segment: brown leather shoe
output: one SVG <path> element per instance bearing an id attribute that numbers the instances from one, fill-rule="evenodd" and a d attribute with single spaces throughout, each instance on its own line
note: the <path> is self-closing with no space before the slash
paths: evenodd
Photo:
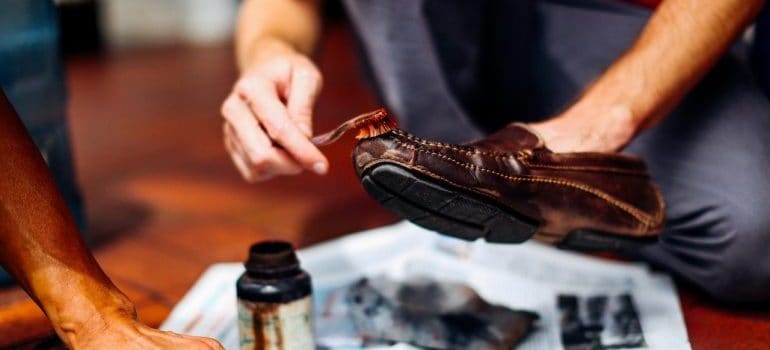
<path id="1" fill-rule="evenodd" d="M 481 140 L 463 146 L 423 140 L 398 129 L 359 142 L 354 151 L 354 166 L 366 190 L 383 205 L 398 215 L 426 228 L 467 240 L 482 238 L 495 243 L 519 243 L 532 237 L 545 242 L 581 250 L 624 250 L 655 241 L 664 223 L 664 204 L 661 194 L 651 181 L 643 161 L 624 154 L 584 153 L 552 153 L 528 125 L 515 123 Z"/>

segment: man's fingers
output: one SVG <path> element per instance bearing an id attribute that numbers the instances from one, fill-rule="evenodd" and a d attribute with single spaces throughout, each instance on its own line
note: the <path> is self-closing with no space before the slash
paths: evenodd
<path id="1" fill-rule="evenodd" d="M 293 175 L 301 172 L 302 167 L 282 150 L 275 148 L 244 101 L 233 95 L 226 100 L 222 107 L 222 113 L 226 120 L 224 127 L 226 138 L 229 142 L 227 146 L 236 165 L 244 178 L 251 182 L 264 181 L 278 174 Z"/>
<path id="2" fill-rule="evenodd" d="M 278 148 L 273 148 L 268 156 L 270 166 L 267 171 L 274 174 L 291 175 L 295 175 L 301 173 L 303 169 L 286 151 Z"/>
<path id="3" fill-rule="evenodd" d="M 252 183 L 269 180 L 277 174 L 273 169 L 270 156 L 265 156 L 263 160 L 256 164 L 249 162 L 248 157 L 244 148 L 236 133 L 231 125 L 226 123 L 225 125 L 226 135 L 226 146 L 230 154 L 232 160 L 234 164 L 246 181 Z"/>
<path id="4" fill-rule="evenodd" d="M 232 160 L 243 177 L 250 182 L 256 182 L 268 180 L 276 175 L 295 175 L 300 173 L 303 168 L 289 155 L 282 149 L 271 147 L 264 151 L 264 155 L 259 164 L 253 164 L 248 162 L 245 150 L 238 136 L 233 128 L 230 124 L 224 123 L 225 143 Z"/>
<path id="5" fill-rule="evenodd" d="M 304 168 L 310 169 L 319 174 L 325 174 L 328 168 L 328 162 L 321 152 L 310 142 L 308 136 L 304 135 L 290 118 L 286 108 L 277 97 L 276 87 L 263 80 L 252 80 L 245 84 L 239 85 L 238 92 L 248 102 L 251 109 L 272 140 L 284 147 L 291 156 L 302 164 Z"/>
<path id="6" fill-rule="evenodd" d="M 197 339 L 207 345 L 210 349 L 215 350 L 224 350 L 224 347 L 216 340 L 211 338 L 201 337 Z"/>
<path id="7" fill-rule="evenodd" d="M 317 97 L 322 85 L 322 79 L 320 74 L 313 66 L 300 66 L 293 69 L 288 95 L 287 104 L 287 109 L 290 117 L 305 136 L 312 137 L 312 113 Z"/>
<path id="8" fill-rule="evenodd" d="M 182 341 L 185 348 L 193 349 L 220 350 L 224 349 L 222 345 L 216 340 L 211 338 L 194 336 L 184 334 L 180 334 L 170 333 L 175 336 Z"/>
<path id="9" fill-rule="evenodd" d="M 242 145 L 250 163 L 254 164 L 258 164 L 264 161 L 268 149 L 272 147 L 272 143 L 264 132 L 247 104 L 235 94 L 231 94 L 222 105 L 221 112 L 226 121 L 231 127 L 231 131 L 237 138 Z"/>
<path id="10" fill-rule="evenodd" d="M 255 174 L 245 159 L 245 155 L 240 146 L 231 125 L 226 122 L 223 127 L 225 143 L 225 146 L 235 166 L 244 179 L 249 182 L 255 182 L 256 180 Z"/>

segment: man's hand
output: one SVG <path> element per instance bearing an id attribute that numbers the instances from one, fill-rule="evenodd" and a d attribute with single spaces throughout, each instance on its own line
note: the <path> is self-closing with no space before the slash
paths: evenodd
<path id="1" fill-rule="evenodd" d="M 68 334 L 70 339 L 64 339 L 71 349 L 121 349 L 154 350 L 189 349 L 200 350 L 221 350 L 225 349 L 216 340 L 209 338 L 184 335 L 158 330 L 148 327 L 131 317 L 119 317 L 95 320 L 97 324 L 90 324 L 79 331 Z"/>
<path id="2" fill-rule="evenodd" d="M 210 338 L 198 337 L 184 335 L 152 329 L 140 323 L 136 323 L 133 325 L 128 325 L 125 329 L 117 330 L 110 330 L 109 332 L 96 335 L 82 346 L 73 346 L 72 349 L 120 349 L 127 350 L 131 349 L 142 350 L 170 350 L 174 349 L 185 350 L 225 350 L 216 340 Z"/>
<path id="3" fill-rule="evenodd" d="M 326 174 L 329 162 L 310 141 L 312 134 L 312 113 L 314 104 L 322 85 L 322 80 L 318 69 L 308 57 L 318 40 L 321 30 L 320 0 L 244 0 L 241 7 L 235 38 L 236 56 L 242 75 L 221 107 L 224 123 L 225 144 L 234 163 L 244 178 L 250 182 L 264 181 L 278 175 L 296 174 L 305 169 L 311 170 L 318 174 Z"/>
<path id="4" fill-rule="evenodd" d="M 631 141 L 637 131 L 637 126 L 634 122 L 630 111 L 622 106 L 596 105 L 585 106 L 581 104 L 577 104 L 566 112 L 554 118 L 538 123 L 530 124 L 540 135 L 549 149 L 557 153 L 572 152 L 615 152 L 621 149 Z"/>
<path id="5" fill-rule="evenodd" d="M 55 330 L 65 344 L 72 349 L 149 349 L 158 350 L 185 349 L 220 350 L 224 348 L 214 339 L 178 334 L 151 328 L 138 321 L 134 305 L 126 296 L 108 283 L 92 283 L 89 279 L 69 278 L 68 281 L 72 287 L 58 292 L 65 302 L 59 301 L 52 307 L 46 304 L 46 312 L 51 320 Z M 57 277 L 44 276 L 44 281 L 51 281 Z"/>
<path id="6" fill-rule="evenodd" d="M 233 161 L 245 179 L 251 182 L 263 181 L 278 175 L 293 175 L 307 169 L 319 174 L 325 174 L 328 168 L 328 161 L 310 141 L 312 134 L 312 113 L 314 104 L 322 86 L 322 76 L 310 59 L 280 40 L 264 39 L 254 47 L 255 53 L 252 63 L 248 66 L 223 104 L 221 112 L 224 118 L 225 143 Z"/>

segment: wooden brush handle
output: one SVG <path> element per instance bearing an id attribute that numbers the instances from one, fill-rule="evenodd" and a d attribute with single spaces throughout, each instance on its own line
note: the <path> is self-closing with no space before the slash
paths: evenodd
<path id="1" fill-rule="evenodd" d="M 359 129 L 366 126 L 380 122 L 390 117 L 385 109 L 379 107 L 379 109 L 369 112 L 361 114 L 343 123 L 336 128 L 328 132 L 316 136 L 311 139 L 312 143 L 317 146 L 324 146 L 332 143 L 338 140 L 347 132 L 354 129 Z"/>

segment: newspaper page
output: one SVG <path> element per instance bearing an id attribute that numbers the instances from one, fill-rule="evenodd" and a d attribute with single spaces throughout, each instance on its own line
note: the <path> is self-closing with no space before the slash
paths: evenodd
<path id="1" fill-rule="evenodd" d="M 299 251 L 301 265 L 313 278 L 314 319 L 317 348 L 322 349 L 417 349 L 406 344 L 374 345 L 365 342 L 358 333 L 350 316 L 345 293 L 351 285 L 362 278 L 383 276 L 395 281 L 418 278 L 461 283 L 470 287 L 489 303 L 537 313 L 540 318 L 534 330 L 517 348 L 526 350 L 539 349 L 664 349 L 668 350 L 691 349 L 674 284 L 667 275 L 650 271 L 644 264 L 611 261 L 556 249 L 534 242 L 517 245 L 490 244 L 482 241 L 468 242 L 442 236 L 406 222 L 396 224 L 351 235 Z M 242 263 L 222 263 L 211 266 L 177 305 L 161 328 L 170 331 L 217 338 L 227 349 L 238 349 L 235 281 L 243 271 Z"/>

